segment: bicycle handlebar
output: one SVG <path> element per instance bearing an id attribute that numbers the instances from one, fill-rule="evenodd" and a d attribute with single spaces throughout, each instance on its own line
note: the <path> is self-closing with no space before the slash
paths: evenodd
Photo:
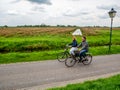
<path id="1" fill-rule="evenodd" d="M 71 47 L 68 43 L 66 46 L 66 48 L 72 47 L 72 45 Z"/>

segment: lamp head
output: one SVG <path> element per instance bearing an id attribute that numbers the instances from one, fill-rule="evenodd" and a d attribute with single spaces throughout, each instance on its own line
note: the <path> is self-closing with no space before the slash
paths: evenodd
<path id="1" fill-rule="evenodd" d="M 108 12 L 110 17 L 110 18 L 114 18 L 117 12 L 113 9 L 115 8 L 112 8 L 111 11 Z"/>

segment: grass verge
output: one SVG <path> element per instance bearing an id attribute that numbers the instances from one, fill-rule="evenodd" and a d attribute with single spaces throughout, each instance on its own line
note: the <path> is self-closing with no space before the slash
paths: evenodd
<path id="1" fill-rule="evenodd" d="M 4 54 L 0 54 L 0 64 L 14 63 L 19 62 L 27 62 L 36 61 L 51 60 L 56 59 L 57 54 L 63 51 L 64 50 L 52 50 L 48 51 L 41 51 L 37 52 L 39 51 L 31 52 L 12 52 Z M 108 46 L 93 47 L 90 48 L 90 53 L 92 53 L 94 55 L 100 55 L 111 54 L 115 54 L 120 53 L 120 45 L 115 45 L 111 47 L 111 53 L 108 53 Z"/>
<path id="2" fill-rule="evenodd" d="M 120 90 L 120 74 L 118 75 L 116 75 L 108 78 L 95 80 L 91 81 L 87 81 L 83 83 L 73 84 L 68 84 L 68 85 L 64 87 L 57 88 L 47 89 L 50 90 Z"/>

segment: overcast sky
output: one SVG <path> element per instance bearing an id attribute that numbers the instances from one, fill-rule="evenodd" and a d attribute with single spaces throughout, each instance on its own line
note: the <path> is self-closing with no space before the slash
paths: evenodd
<path id="1" fill-rule="evenodd" d="M 42 24 L 42 23 L 50 25 L 56 25 L 60 24 L 65 25 L 70 25 L 87 26 L 92 26 L 96 25 L 101 26 L 110 26 L 110 19 L 108 13 L 112 7 L 117 11 L 116 17 L 114 19 L 114 26 L 120 26 L 120 0 L 0 0 L 0 26 L 5 25 L 13 26 L 20 25 L 37 25 Z"/>

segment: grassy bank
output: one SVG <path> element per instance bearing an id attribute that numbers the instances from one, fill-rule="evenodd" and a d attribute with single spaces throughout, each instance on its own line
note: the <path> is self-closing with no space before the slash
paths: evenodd
<path id="1" fill-rule="evenodd" d="M 60 49 L 64 48 L 66 44 L 71 43 L 72 40 L 70 39 L 72 38 L 71 35 L 66 36 L 62 35 L 54 35 L 56 36 L 48 35 L 39 35 L 41 36 L 36 36 L 20 37 L 9 37 L 11 38 L 0 37 L 0 51 L 3 52 L 18 52 L 31 51 L 52 50 L 56 49 Z M 100 36 L 87 36 L 87 41 L 89 42 L 89 46 L 91 47 L 96 46 L 104 46 L 109 44 L 109 38 L 107 34 L 107 36 L 101 35 L 103 36 L 98 35 Z M 118 35 L 116 34 L 117 35 L 112 38 L 112 44 L 115 45 L 120 45 L 120 39 Z M 78 43 L 80 43 L 81 39 L 81 37 L 77 37 Z"/>
<path id="2" fill-rule="evenodd" d="M 120 90 L 120 74 L 118 75 L 117 75 L 104 79 L 100 79 L 91 81 L 87 81 L 83 83 L 74 84 L 70 84 L 64 87 L 59 88 L 47 89 L 50 90 Z"/>
<path id="3" fill-rule="evenodd" d="M 9 63 L 20 62 L 44 60 L 56 59 L 56 55 L 64 49 L 66 45 L 67 44 L 72 42 L 72 33 L 75 29 L 76 28 L 60 27 L 50 27 L 44 28 L 44 27 L 42 28 L 0 28 L 0 64 L 5 63 Z M 99 55 L 110 54 L 108 53 L 109 35 L 109 28 L 81 28 L 83 35 L 85 35 L 89 44 L 90 48 L 90 52 L 94 55 Z M 111 54 L 113 54 L 120 53 L 120 37 L 119 39 L 120 32 L 120 28 L 113 28 L 112 45 L 112 49 Z M 81 41 L 81 36 L 76 36 L 78 43 L 82 42 Z"/>
<path id="4" fill-rule="evenodd" d="M 68 28 L 68 31 L 64 31 L 65 32 L 67 33 L 63 33 L 63 31 L 65 29 L 67 28 L 62 28 L 64 29 L 62 30 L 60 28 L 61 32 L 59 33 L 55 33 L 56 27 L 55 30 L 53 29 L 53 34 L 51 34 L 52 32 L 48 31 L 47 33 L 43 33 L 43 29 L 41 34 L 40 32 L 38 35 L 34 34 L 36 31 L 35 31 L 32 36 L 31 34 L 28 35 L 25 33 L 24 28 L 23 29 L 24 32 L 20 32 L 24 34 L 20 35 L 22 34 L 19 35 L 18 33 L 18 35 L 11 32 L 13 36 L 6 37 L 6 34 L 4 33 L 5 35 L 0 36 L 0 50 L 1 54 L 3 52 L 20 52 L 33 51 L 31 52 L 35 51 L 39 51 L 52 50 L 59 49 L 59 50 L 64 48 L 66 44 L 71 43 L 72 39 L 72 35 L 71 34 L 73 29 L 74 31 L 74 27 L 72 30 L 70 27 L 70 31 Z M 105 30 L 104 29 L 102 30 L 97 29 L 95 30 L 91 29 L 86 31 L 86 29 L 83 29 L 83 34 L 88 34 L 86 35 L 87 37 L 87 41 L 89 42 L 89 46 L 91 47 L 96 46 L 104 46 L 109 44 L 109 29 Z M 113 31 L 112 44 L 115 45 L 120 45 L 120 40 L 119 36 L 120 34 L 120 30 L 115 30 Z M 79 44 L 81 41 L 81 37 L 79 36 L 77 36 L 77 40 Z M 48 29 L 51 30 L 51 29 L 52 28 Z M 15 32 L 14 29 L 13 31 Z M 58 30 L 59 31 L 59 27 Z M 27 30 L 26 32 L 28 32 Z M 25 29 L 26 31 L 26 28 Z"/>
<path id="5" fill-rule="evenodd" d="M 53 50 L 45 51 L 41 51 L 37 52 L 39 51 L 31 52 L 12 52 L 4 54 L 0 54 L 0 64 L 6 63 L 10 63 L 23 62 L 25 62 L 38 61 L 49 60 L 56 59 L 57 54 L 63 51 L 64 51 L 64 49 L 62 50 Z M 91 47 L 90 49 L 90 53 L 92 53 L 94 55 L 102 55 L 109 54 L 108 51 L 108 46 L 103 46 L 99 47 Z M 120 45 L 114 45 L 116 46 L 112 46 L 111 49 L 111 54 L 115 54 L 120 53 Z"/>

